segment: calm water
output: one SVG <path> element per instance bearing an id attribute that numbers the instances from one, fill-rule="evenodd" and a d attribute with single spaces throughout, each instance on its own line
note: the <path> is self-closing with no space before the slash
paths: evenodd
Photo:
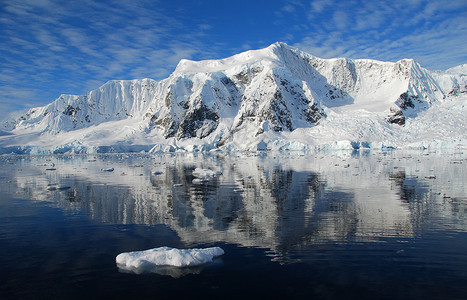
<path id="1" fill-rule="evenodd" d="M 64 156 L 0 157 L 0 299 L 93 299 L 235 298 L 273 299 L 278 298 L 329 299 L 467 299 L 467 154 L 460 152 L 443 153 L 390 151 L 386 152 L 323 152 L 311 155 L 217 154 Z M 114 258 L 121 252 L 149 249 L 162 246 L 185 248 L 221 246 L 226 254 L 212 264 L 190 269 L 170 269 L 163 273 L 132 274 L 119 271 Z M 201 183 L 193 182 L 192 171 L 197 167 L 208 168 L 222 173 L 214 179 Z M 71 187 L 64 190 L 49 190 L 54 183 Z M 112 168 L 112 172 L 102 170 Z"/>

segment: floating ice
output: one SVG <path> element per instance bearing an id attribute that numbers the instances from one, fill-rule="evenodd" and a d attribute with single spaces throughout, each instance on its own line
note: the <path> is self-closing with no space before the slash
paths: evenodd
<path id="1" fill-rule="evenodd" d="M 209 183 L 209 180 L 205 178 L 194 178 L 192 181 L 193 184 L 197 185 L 201 185 Z"/>
<path id="2" fill-rule="evenodd" d="M 47 190 L 61 190 L 68 189 L 71 187 L 66 185 L 60 184 L 54 184 L 56 185 L 51 185 L 47 186 Z"/>
<path id="3" fill-rule="evenodd" d="M 216 175 L 220 174 L 220 172 L 216 172 L 210 169 L 207 169 L 197 168 L 192 172 L 192 176 L 197 177 L 192 180 L 193 185 L 194 184 L 204 184 L 209 182 L 209 180 L 213 179 Z"/>
<path id="4" fill-rule="evenodd" d="M 193 176 L 199 178 L 211 178 L 215 176 L 217 174 L 212 170 L 208 169 L 196 168 L 192 173 Z"/>
<path id="5" fill-rule="evenodd" d="M 213 258 L 224 254 L 224 250 L 219 247 L 215 247 L 200 249 L 179 249 L 167 247 L 161 247 L 147 250 L 121 253 L 116 258 L 116 263 L 120 270 L 139 274 L 141 273 L 154 271 L 158 267 L 174 267 L 179 268 L 199 266 L 213 261 Z"/>

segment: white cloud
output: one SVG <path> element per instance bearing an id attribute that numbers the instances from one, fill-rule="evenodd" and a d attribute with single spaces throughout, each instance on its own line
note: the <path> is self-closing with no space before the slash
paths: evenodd
<path id="1" fill-rule="evenodd" d="M 336 11 L 333 15 L 333 21 L 336 26 L 339 30 L 344 30 L 351 26 L 351 25 L 349 22 L 348 14 L 343 11 Z"/>
<path id="2" fill-rule="evenodd" d="M 289 5 L 285 5 L 283 8 L 284 11 L 290 13 L 295 12 L 295 7 L 293 5 L 287 4 Z"/>
<path id="3" fill-rule="evenodd" d="M 317 12 L 322 12 L 325 8 L 327 6 L 332 6 L 335 4 L 331 3 L 334 1 L 326 0 L 315 0 L 311 2 L 312 11 Z"/>
<path id="4" fill-rule="evenodd" d="M 325 3 L 317 1 L 310 2 L 309 11 L 314 17 L 310 20 L 310 29 L 308 34 L 304 34 L 294 45 L 315 55 L 325 58 L 345 56 L 355 58 L 370 58 L 395 61 L 404 58 L 414 58 L 424 66 L 433 69 L 443 69 L 453 66 L 455 60 L 459 64 L 467 62 L 467 55 L 465 51 L 467 47 L 467 2 L 463 1 L 444 2 L 440 1 L 399 1 L 350 1 L 335 3 L 332 8 Z"/>
<path id="5" fill-rule="evenodd" d="M 30 105 L 41 101 L 50 102 L 62 92 L 67 93 L 82 94 L 111 79 L 128 79 L 148 77 L 158 79 L 168 76 L 181 58 L 191 58 L 195 56 L 212 55 L 215 49 L 200 46 L 198 39 L 212 26 L 204 21 L 188 32 L 181 21 L 161 11 L 155 1 L 135 0 L 130 1 L 116 0 L 109 4 L 101 1 L 85 0 L 79 2 L 46 0 L 29 0 L 27 1 L 7 1 L 0 13 L 0 48 L 5 55 L 0 70 L 0 79 L 8 77 L 8 80 L 0 80 L 0 104 L 15 100 L 24 105 Z M 45 92 L 33 87 L 38 86 L 49 91 Z M 15 88 L 28 93 L 14 92 Z"/>

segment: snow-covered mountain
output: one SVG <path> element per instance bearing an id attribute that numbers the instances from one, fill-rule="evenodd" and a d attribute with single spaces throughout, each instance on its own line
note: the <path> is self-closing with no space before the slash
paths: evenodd
<path id="1" fill-rule="evenodd" d="M 363 59 L 354 60 L 345 58 L 321 59 L 282 43 L 276 43 L 264 49 L 248 51 L 220 60 L 195 61 L 181 60 L 175 70 L 167 79 L 156 81 L 151 79 L 111 81 L 83 96 L 63 95 L 48 105 L 30 110 L 19 118 L 4 121 L 1 125 L 0 147 L 3 153 L 16 152 L 38 153 L 49 152 L 168 151 L 184 150 L 191 151 L 216 149 L 237 150 L 265 150 L 308 149 L 328 147 L 338 148 L 385 147 L 465 146 L 467 131 L 466 117 L 467 83 L 464 65 L 442 72 L 430 72 L 413 60 L 405 59 L 394 63 Z"/>

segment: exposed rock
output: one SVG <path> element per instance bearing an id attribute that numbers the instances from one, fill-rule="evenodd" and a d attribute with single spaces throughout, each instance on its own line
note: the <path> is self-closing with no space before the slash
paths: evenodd
<path id="1" fill-rule="evenodd" d="M 419 98 L 411 95 L 409 95 L 406 91 L 404 94 L 403 92 L 397 100 L 396 103 L 402 110 L 406 110 L 410 107 L 411 108 L 415 108 L 414 100 L 416 100 Z"/>
<path id="2" fill-rule="evenodd" d="M 201 138 L 201 139 L 207 136 L 216 129 L 219 116 L 214 112 L 209 109 L 203 104 L 200 108 L 192 110 L 187 111 L 183 119 L 178 128 L 176 136 L 177 139 L 196 137 Z"/>
<path id="3" fill-rule="evenodd" d="M 390 112 L 387 119 L 389 123 L 393 124 L 404 125 L 405 125 L 405 117 L 402 111 L 402 110 L 395 108 L 391 107 Z"/>

